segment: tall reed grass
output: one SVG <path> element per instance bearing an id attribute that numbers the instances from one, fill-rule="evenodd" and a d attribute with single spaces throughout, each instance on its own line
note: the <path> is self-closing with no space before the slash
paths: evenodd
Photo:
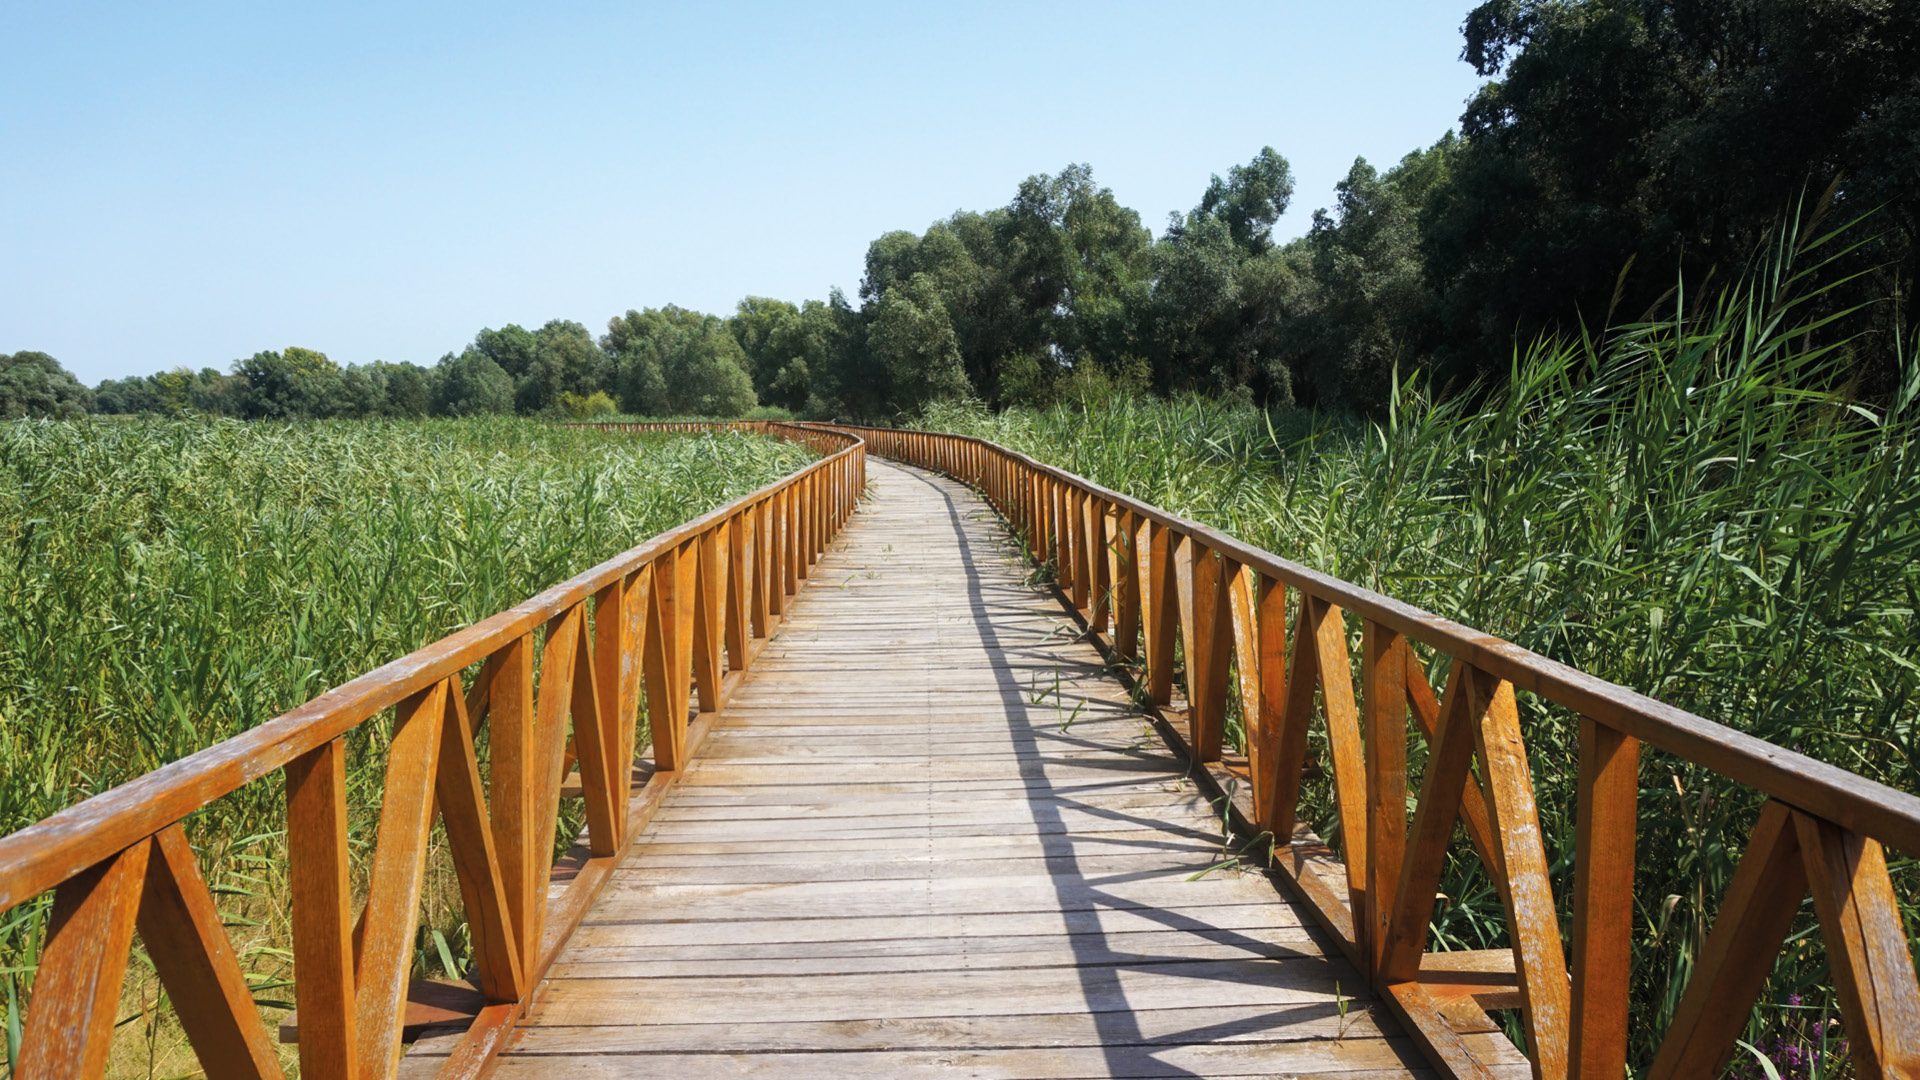
<path id="1" fill-rule="evenodd" d="M 0 423 L 0 833 L 13 831 L 86 797 L 249 728 L 326 689 L 516 602 L 672 526 L 796 469 L 811 456 L 796 445 L 749 435 L 647 436 L 562 428 L 516 419 L 275 425 L 216 421 L 104 421 Z M 285 999 L 283 795 L 277 783 L 255 783 L 210 807 L 189 824 L 265 1002 Z M 45 912 L 44 898 L 0 917 L 0 977 L 11 1061 Z M 370 838 L 386 756 L 379 722 L 355 734 L 351 778 L 356 837 Z M 148 1073 L 191 1063 L 165 1029 L 158 998 L 128 1014 L 147 1027 Z M 461 925 L 445 906 L 422 940 L 423 957 L 458 970 Z M 130 995 L 158 993 L 134 978 Z"/>
<path id="2" fill-rule="evenodd" d="M 1542 341 L 1516 355 L 1508 380 L 1479 394 L 1438 399 L 1410 380 L 1378 423 L 1189 398 L 1170 402 L 1097 394 L 1053 409 L 988 415 L 970 407 L 935 407 L 919 426 L 979 434 L 1309 565 L 1502 636 L 1544 654 L 1906 791 L 1920 788 L 1920 380 L 1920 365 L 1906 357 L 1904 382 L 1890 401 L 1862 401 L 1850 392 L 1852 341 L 1818 342 L 1831 258 L 1849 243 L 1844 231 L 1779 244 L 1748 276 L 1703 298 L 1676 292 L 1668 315 L 1595 335 Z M 1641 773 L 1635 1050 L 1644 1066 L 1684 987 L 1757 806 L 1753 795 L 1668 755 L 1648 754 Z M 1808 908 L 1747 1033 L 1783 1074 L 1832 1075 L 1846 1067 L 1827 1047 L 1834 1010 Z M 1574 718 L 1523 697 L 1526 732 L 1558 895 L 1570 904 L 1576 733 Z M 1479 948 L 1506 943 L 1499 901 L 1469 852 L 1451 864 L 1432 932 L 1438 948 Z M 1914 861 L 1903 858 L 1894 870 L 1911 931 L 1920 884 Z M 1314 793 L 1313 821 L 1338 840 L 1327 791 Z"/>

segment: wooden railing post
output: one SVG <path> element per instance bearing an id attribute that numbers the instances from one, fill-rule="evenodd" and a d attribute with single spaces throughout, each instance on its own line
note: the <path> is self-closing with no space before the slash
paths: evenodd
<path id="1" fill-rule="evenodd" d="M 68 1077 L 96 1078 L 104 1074 L 116 1024 L 121 990 L 149 859 L 150 841 L 143 840 L 64 883 L 57 889 L 27 1017 L 21 1054 L 14 1075 L 25 1080 L 63 1080 Z M 351 1010 L 343 1008 L 347 1037 L 351 1036 Z"/>
<path id="2" fill-rule="evenodd" d="M 1260 574 L 1257 584 L 1260 689 L 1258 737 L 1250 741 L 1249 751 L 1257 824 L 1268 833 L 1275 848 L 1291 844 L 1291 821 L 1297 807 L 1288 804 L 1286 832 L 1280 830 L 1277 800 L 1283 797 L 1278 782 L 1282 767 L 1288 682 L 1287 623 L 1287 591 L 1284 585 Z M 1297 801 L 1297 781 L 1291 788 Z"/>
<path id="3" fill-rule="evenodd" d="M 1072 517 L 1069 490 L 1066 484 L 1056 481 L 1050 481 L 1050 531 L 1054 542 L 1053 553 L 1057 585 L 1063 592 L 1071 595 L 1075 578 L 1072 554 L 1071 521 Z"/>
<path id="4" fill-rule="evenodd" d="M 438 765 L 436 799 L 447 833 L 451 858 L 461 891 L 473 948 L 476 984 L 490 1002 L 518 1001 L 527 990 L 524 974 L 529 961 L 523 959 L 510 891 L 509 867 L 501 856 L 487 814 L 487 806 L 475 745 L 475 723 L 457 686 L 449 687 Z"/>
<path id="5" fill-rule="evenodd" d="M 1136 545 L 1142 556 L 1140 563 L 1143 626 L 1146 651 L 1146 673 L 1148 697 L 1156 705 L 1165 706 L 1171 703 L 1175 635 L 1178 622 L 1178 606 L 1171 532 L 1166 526 L 1150 521 L 1144 525 L 1146 540 Z"/>
<path id="6" fill-rule="evenodd" d="M 138 933 L 204 1073 L 210 1077 L 232 1077 L 244 1080 L 276 1080 L 283 1075 L 247 983 L 183 828 L 177 822 L 155 835 L 147 863 L 147 874 L 137 920 Z"/>
<path id="7" fill-rule="evenodd" d="M 1224 743 L 1224 722 L 1231 627 L 1222 565 L 1218 556 L 1196 540 L 1187 537 L 1181 542 L 1178 560 L 1183 570 L 1178 582 L 1182 637 L 1185 651 L 1190 746 L 1199 762 L 1220 761 Z"/>
<path id="8" fill-rule="evenodd" d="M 539 901 L 533 886 L 534 841 L 532 837 L 534 756 L 533 655 L 531 637 L 522 635 L 503 647 L 488 692 L 488 722 L 491 759 L 490 815 L 513 927 L 518 935 L 517 952 L 526 965 L 535 945 L 529 939 L 531 911 Z"/>
<path id="9" fill-rule="evenodd" d="M 751 514 L 742 513 L 734 516 L 723 531 L 727 575 L 726 590 L 726 646 L 729 671 L 746 671 L 750 665 L 752 589 L 749 579 L 751 567 L 752 523 Z"/>
<path id="10" fill-rule="evenodd" d="M 434 804 L 433 796 L 446 707 L 447 685 L 443 681 L 409 697 L 397 707 L 364 910 L 352 933 L 357 1072 L 363 1078 L 390 1077 L 397 1068 L 401 1049 L 401 1025 L 411 970 L 415 931 L 418 924 Z"/>
<path id="11" fill-rule="evenodd" d="M 349 870 L 344 741 L 337 737 L 289 763 L 285 769 L 288 807 L 288 863 L 292 897 L 292 934 L 295 971 L 294 994 L 302 1029 L 299 1052 L 303 1080 L 354 1080 L 358 1074 L 354 957 Z"/>
<path id="12" fill-rule="evenodd" d="M 1405 637 L 1368 619 L 1363 625 L 1363 652 L 1362 667 L 1366 769 L 1366 851 L 1365 882 L 1368 953 L 1376 979 L 1381 971 L 1388 926 L 1405 851 L 1406 835 L 1406 792 L 1407 690 L 1409 650 Z M 1356 929 L 1362 923 L 1361 912 L 1356 911 Z"/>
<path id="13" fill-rule="evenodd" d="M 1137 545 L 1138 525 L 1136 516 L 1130 510 L 1118 513 L 1114 536 L 1115 558 L 1112 580 L 1114 593 L 1115 624 L 1114 643 L 1116 652 L 1123 658 L 1131 660 L 1139 657 L 1142 607 Z"/>
<path id="14" fill-rule="evenodd" d="M 1634 914 L 1632 891 L 1636 841 L 1639 749 L 1637 741 L 1582 716 L 1580 726 L 1577 791 L 1570 1053 L 1573 1075 L 1584 1080 L 1618 1080 L 1626 1074 L 1629 1027 L 1630 967 Z"/>

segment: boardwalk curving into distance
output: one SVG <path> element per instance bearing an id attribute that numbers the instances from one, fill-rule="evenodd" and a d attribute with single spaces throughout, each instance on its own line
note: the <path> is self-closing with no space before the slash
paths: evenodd
<path id="1" fill-rule="evenodd" d="M 51 893 L 51 911 L 13 1076 L 33 1080 L 107 1074 L 130 953 L 143 948 L 206 1074 L 272 1080 L 284 1074 L 185 821 L 243 786 L 276 782 L 285 790 L 296 1014 L 281 1021 L 307 1080 L 498 1076 L 991 1077 L 1327 1076 L 1622 1077 L 1629 1060 L 1635 863 L 1642 744 L 1743 785 L 1759 803 L 1739 863 L 1645 1075 L 1660 1080 L 1716 1075 L 1735 1049 L 1780 948 L 1811 900 L 1855 1075 L 1920 1075 L 1920 987 L 1884 848 L 1920 852 L 1920 800 L 1304 566 L 986 441 L 938 433 L 755 421 L 721 425 L 803 442 L 823 456 L 794 473 L 312 699 L 270 721 L 0 839 L 0 914 Z M 1507 947 L 1429 952 L 1443 860 L 1470 847 L 1501 898 Z M 413 978 L 430 844 L 443 838 L 473 942 L 465 984 Z M 377 835 L 360 860 L 345 798 L 349 735 L 390 716 Z M 1556 881 L 1533 792 L 1535 768 L 1577 769 L 1571 880 Z M 1568 709 L 1581 719 L 1577 760 L 1528 760 L 1522 704 Z M 1263 873 L 1223 865 L 1223 818 L 1241 836 L 1284 837 Z M 1299 821 L 1305 782 L 1330 780 L 1338 853 Z M 1245 725 L 1245 757 L 1223 739 L 1230 714 Z M 642 424 L 629 431 L 696 433 L 714 424 Z M 1029 555 L 1058 575 L 1059 588 L 1030 581 Z M 1494 1016 L 1521 1029 L 1524 1059 Z"/>
<path id="2" fill-rule="evenodd" d="M 1033 585 L 1004 527 L 973 491 L 928 472 L 871 461 L 868 499 L 824 559 L 675 788 L 671 790 L 541 984 L 492 1075 L 503 1077 L 921 1077 L 1407 1076 L 1424 1072 L 1422 1056 L 1373 1003 L 1365 982 L 1263 875 L 1204 870 L 1222 859 L 1221 820 L 1052 595 Z M 426 1065 L 436 1040 L 427 1039 L 409 1064 Z"/>

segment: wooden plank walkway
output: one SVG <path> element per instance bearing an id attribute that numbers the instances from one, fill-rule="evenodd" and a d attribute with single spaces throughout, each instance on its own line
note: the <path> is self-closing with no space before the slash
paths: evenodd
<path id="1" fill-rule="evenodd" d="M 681 781 L 672 789 L 550 971 L 492 1074 L 501 1077 L 1114 1077 L 1342 1075 L 1353 1079 L 1423 1074 L 1422 1058 L 1371 1000 L 1364 981 L 1265 877 L 1227 869 L 1193 877 L 1221 858 L 1221 822 L 1052 594 L 1032 585 L 999 521 L 973 492 L 932 474 L 872 460 L 870 495 L 737 691 Z"/>

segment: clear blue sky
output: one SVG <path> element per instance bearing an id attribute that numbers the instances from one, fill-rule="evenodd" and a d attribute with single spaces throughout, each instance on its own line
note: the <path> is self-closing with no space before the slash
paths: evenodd
<path id="1" fill-rule="evenodd" d="M 484 327 L 571 317 L 598 332 L 619 311 L 669 303 L 726 313 L 743 294 L 802 299 L 857 285 L 866 244 L 887 229 L 921 229 L 951 211 L 1004 205 L 1022 177 L 1083 161 L 1154 229 L 1195 202 L 1210 177 L 1271 144 L 1293 162 L 1299 190 L 1280 231 L 1301 234 L 1356 154 L 1383 165 L 1451 128 L 1476 80 L 1458 56 L 1466 0 L 1278 1 L 1258 4 L 454 5 L 388 10 L 388 5 L 6 3 L 0 17 L 0 351 L 47 350 L 87 382 L 183 365 L 220 367 L 260 349 L 304 344 L 345 363 L 384 359 L 431 363 Z"/>

